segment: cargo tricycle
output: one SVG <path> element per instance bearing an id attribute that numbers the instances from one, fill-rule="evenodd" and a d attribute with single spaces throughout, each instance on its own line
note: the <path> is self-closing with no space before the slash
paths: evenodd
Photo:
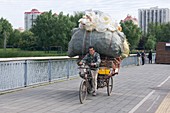
<path id="1" fill-rule="evenodd" d="M 107 58 L 101 58 L 101 62 L 98 73 L 97 84 L 97 89 L 107 87 L 107 95 L 110 96 L 112 92 L 113 86 L 113 77 L 117 74 L 118 74 L 120 66 L 120 60 L 121 62 L 120 58 L 109 58 L 105 57 Z M 90 72 L 91 68 L 91 67 L 87 66 L 89 65 L 84 64 L 80 66 L 79 67 L 79 75 L 83 80 L 81 82 L 79 90 L 79 97 L 80 103 L 82 103 L 83 104 L 86 99 L 87 95 L 91 93 L 92 89 L 92 81 L 91 70 Z"/>

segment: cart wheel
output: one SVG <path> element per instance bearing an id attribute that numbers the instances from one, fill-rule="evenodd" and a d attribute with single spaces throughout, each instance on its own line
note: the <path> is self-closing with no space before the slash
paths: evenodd
<path id="1" fill-rule="evenodd" d="M 108 78 L 107 83 L 107 92 L 108 96 L 110 96 L 113 88 L 113 77 L 112 76 Z"/>
<path id="2" fill-rule="evenodd" d="M 87 90 L 86 81 L 83 80 L 80 85 L 79 92 L 79 99 L 81 104 L 84 104 L 82 103 L 86 100 L 87 94 Z"/>

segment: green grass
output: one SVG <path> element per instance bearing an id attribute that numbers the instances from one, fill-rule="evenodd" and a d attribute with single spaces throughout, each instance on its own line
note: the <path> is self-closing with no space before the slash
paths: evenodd
<path id="1" fill-rule="evenodd" d="M 66 52 L 60 53 L 60 54 L 55 51 L 51 51 L 48 53 L 43 52 L 45 51 L 26 51 L 14 48 L 9 48 L 11 49 L 6 49 L 6 52 L 4 49 L 0 49 L 0 58 L 4 58 L 17 57 L 36 57 L 51 56 L 65 56 L 68 54 Z"/>

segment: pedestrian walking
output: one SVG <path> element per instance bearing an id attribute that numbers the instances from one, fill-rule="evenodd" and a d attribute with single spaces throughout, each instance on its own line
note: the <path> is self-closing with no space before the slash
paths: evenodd
<path id="1" fill-rule="evenodd" d="M 141 55 L 139 51 L 137 49 L 137 66 L 141 65 L 140 64 L 140 57 Z"/>
<path id="2" fill-rule="evenodd" d="M 143 49 L 141 55 L 142 61 L 142 65 L 146 64 L 145 63 L 145 53 Z"/>
<path id="3" fill-rule="evenodd" d="M 152 50 L 150 50 L 148 55 L 149 63 L 150 64 L 152 64 Z"/>

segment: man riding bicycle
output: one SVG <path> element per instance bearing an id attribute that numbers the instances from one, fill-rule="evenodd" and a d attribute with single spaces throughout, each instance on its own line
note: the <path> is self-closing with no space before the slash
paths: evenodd
<path id="1" fill-rule="evenodd" d="M 99 66 L 101 62 L 100 55 L 100 54 L 96 52 L 95 51 L 94 47 L 90 46 L 89 49 L 89 51 L 85 56 L 79 63 L 81 65 L 84 63 L 89 65 L 91 68 L 92 82 L 92 86 L 93 96 L 96 96 L 97 86 L 97 81 Z"/>

